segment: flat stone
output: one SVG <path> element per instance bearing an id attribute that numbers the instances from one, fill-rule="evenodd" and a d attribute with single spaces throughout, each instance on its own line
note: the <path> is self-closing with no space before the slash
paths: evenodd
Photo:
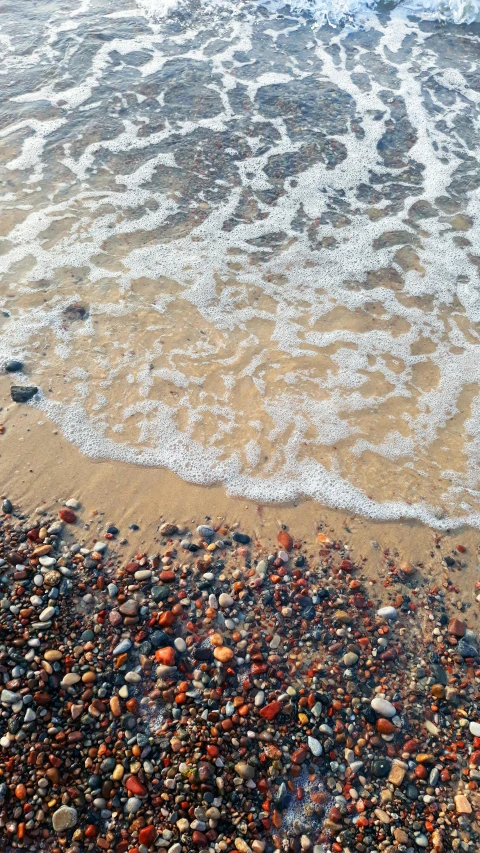
<path id="1" fill-rule="evenodd" d="M 119 606 L 119 610 L 122 615 L 127 616 L 136 616 L 138 612 L 139 608 L 139 603 L 134 599 L 129 599 Z"/>
<path id="2" fill-rule="evenodd" d="M 49 606 L 43 610 L 40 615 L 39 618 L 41 622 L 47 622 L 51 620 L 55 614 L 55 609 L 53 606 Z"/>
<path id="3" fill-rule="evenodd" d="M 480 737 L 480 724 L 479 722 L 471 721 L 469 725 L 469 730 L 471 734 L 475 737 Z"/>
<path id="4" fill-rule="evenodd" d="M 406 772 L 406 769 L 401 765 L 397 763 L 393 763 L 391 767 L 390 772 L 388 777 L 388 781 L 398 787 L 401 786 L 404 780 Z"/>
<path id="5" fill-rule="evenodd" d="M 63 805 L 55 811 L 52 817 L 52 821 L 55 832 L 60 833 L 67 829 L 74 827 L 77 823 L 77 811 L 75 808 Z"/>
<path id="6" fill-rule="evenodd" d="M 229 595 L 225 593 L 221 593 L 218 598 L 219 605 L 224 608 L 228 608 L 232 606 L 234 602 L 234 599 Z"/>
<path id="7" fill-rule="evenodd" d="M 11 386 L 10 392 L 11 398 L 14 402 L 21 403 L 25 403 L 32 399 L 38 392 L 38 388 L 35 386 Z"/>
<path id="8" fill-rule="evenodd" d="M 356 653 L 352 652 L 347 652 L 343 657 L 343 662 L 345 666 L 349 667 L 353 666 L 358 662 L 359 658 L 359 657 Z"/>
<path id="9" fill-rule="evenodd" d="M 455 803 L 455 807 L 458 814 L 472 814 L 472 807 L 469 801 L 465 795 L 461 794 L 457 794 L 454 799 Z"/>
<path id="10" fill-rule="evenodd" d="M 249 535 L 241 533 L 242 532 L 237 532 L 233 534 L 232 539 L 237 543 L 245 545 L 249 544 L 251 540 Z"/>

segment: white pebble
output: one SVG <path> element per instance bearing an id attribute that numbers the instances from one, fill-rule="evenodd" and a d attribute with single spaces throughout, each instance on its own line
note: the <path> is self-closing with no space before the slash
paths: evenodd
<path id="1" fill-rule="evenodd" d="M 55 613 L 55 609 L 53 606 L 49 606 L 43 610 L 39 617 L 39 618 L 41 622 L 45 622 L 50 621 L 53 617 Z"/>
<path id="2" fill-rule="evenodd" d="M 307 742 L 310 750 L 314 756 L 320 756 L 322 753 L 322 746 L 319 741 L 315 738 L 308 736 Z"/>
<path id="3" fill-rule="evenodd" d="M 395 620 L 398 615 L 398 611 L 392 606 L 386 606 L 381 608 L 377 611 L 377 615 L 381 617 L 390 620 Z"/>
<path id="4" fill-rule="evenodd" d="M 370 703 L 373 710 L 377 713 L 383 717 L 389 718 L 395 716 L 397 712 L 394 706 L 388 701 L 379 697 L 375 697 Z"/>

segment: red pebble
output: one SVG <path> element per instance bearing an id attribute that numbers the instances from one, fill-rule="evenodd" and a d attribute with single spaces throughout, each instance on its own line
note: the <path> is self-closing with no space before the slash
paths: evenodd
<path id="1" fill-rule="evenodd" d="M 174 581 L 175 579 L 175 573 L 172 571 L 168 570 L 163 570 L 160 574 L 159 576 L 160 580 L 164 583 L 170 583 Z"/>
<path id="2" fill-rule="evenodd" d="M 158 662 L 167 666 L 175 666 L 175 650 L 171 647 L 163 647 L 165 648 L 158 649 L 155 654 L 155 657 Z"/>
<path id="3" fill-rule="evenodd" d="M 89 839 L 93 840 L 97 837 L 98 833 L 98 829 L 96 825 L 92 824 L 91 824 L 89 825 L 88 825 L 85 831 L 85 837 Z"/>
<path id="4" fill-rule="evenodd" d="M 142 797 L 146 796 L 147 790 L 144 785 L 140 782 L 136 776 L 131 776 L 126 779 L 125 788 L 132 793 L 137 796 Z"/>
<path id="5" fill-rule="evenodd" d="M 277 536 L 277 540 L 279 544 L 285 551 L 290 552 L 293 547 L 293 540 L 291 536 L 288 532 L 284 530 L 280 530 Z"/>
<path id="6" fill-rule="evenodd" d="M 59 510 L 59 518 L 66 523 L 71 524 L 75 523 L 77 517 L 75 513 L 71 510 L 67 508 Z"/>
<path id="7" fill-rule="evenodd" d="M 139 833 L 139 843 L 147 846 L 151 845 L 155 840 L 157 836 L 157 832 L 156 828 L 152 825 L 147 826 L 142 828 Z"/>
<path id="8" fill-rule="evenodd" d="M 274 719 L 278 714 L 281 710 L 281 703 L 278 701 L 274 701 L 264 706 L 260 711 L 260 716 L 265 719 L 270 720 Z"/>

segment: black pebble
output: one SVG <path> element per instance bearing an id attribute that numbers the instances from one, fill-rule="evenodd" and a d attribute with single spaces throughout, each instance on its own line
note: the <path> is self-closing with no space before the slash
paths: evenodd
<path id="1" fill-rule="evenodd" d="M 108 525 L 107 530 L 106 532 L 109 534 L 116 535 L 119 533 L 119 529 L 114 525 Z"/>
<path id="2" fill-rule="evenodd" d="M 2 504 L 2 509 L 4 513 L 8 514 L 12 513 L 13 509 L 13 505 L 9 499 L 5 499 Z"/>
<path id="3" fill-rule="evenodd" d="M 245 534 L 236 532 L 237 533 L 234 533 L 232 538 L 236 542 L 244 545 L 249 544 L 251 540 L 249 535 Z"/>
<path id="4" fill-rule="evenodd" d="M 136 531 L 140 529 L 138 525 L 136 524 L 132 524 L 129 526 L 129 530 Z"/>
<path id="5" fill-rule="evenodd" d="M 38 388 L 34 386 L 11 386 L 11 397 L 14 402 L 21 403 L 25 403 L 32 399 L 38 391 Z"/>
<path id="6" fill-rule="evenodd" d="M 150 641 L 152 645 L 155 649 L 163 648 L 168 646 L 172 647 L 174 646 L 174 642 L 172 637 L 164 632 L 160 630 L 155 630 L 150 636 Z"/>
<path id="7" fill-rule="evenodd" d="M 10 360 L 5 363 L 5 368 L 6 372 L 11 373 L 18 372 L 23 369 L 23 362 L 16 360 Z"/>
<path id="8" fill-rule="evenodd" d="M 387 759 L 383 758 L 379 758 L 374 760 L 372 764 L 372 772 L 375 777 L 380 778 L 384 778 L 389 774 L 391 766 L 391 762 Z"/>
<path id="9" fill-rule="evenodd" d="M 446 567 L 451 567 L 455 565 L 456 563 L 455 559 L 454 559 L 448 555 L 443 558 L 445 563 L 448 566 Z"/>

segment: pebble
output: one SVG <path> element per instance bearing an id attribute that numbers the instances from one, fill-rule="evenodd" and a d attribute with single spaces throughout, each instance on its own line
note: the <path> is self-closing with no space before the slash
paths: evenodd
<path id="1" fill-rule="evenodd" d="M 53 813 L 52 820 L 54 830 L 58 833 L 62 832 L 67 829 L 74 827 L 77 823 L 77 811 L 75 808 L 63 805 Z"/>
<path id="2" fill-rule="evenodd" d="M 41 622 L 46 622 L 52 619 L 55 614 L 55 608 L 52 606 L 48 606 L 41 612 L 39 618 Z"/>
<path id="3" fill-rule="evenodd" d="M 383 717 L 390 718 L 395 716 L 397 712 L 395 707 L 388 701 L 379 697 L 375 697 L 370 704 L 372 709 L 377 713 Z"/>
<path id="4" fill-rule="evenodd" d="M 37 386 L 11 386 L 10 390 L 11 398 L 14 402 L 19 403 L 25 403 L 29 401 L 37 394 L 38 390 Z"/>
<path id="5" fill-rule="evenodd" d="M 377 615 L 382 618 L 389 620 L 393 620 L 397 619 L 398 615 L 398 611 L 392 606 L 386 606 L 377 610 Z"/>
<path id="6" fill-rule="evenodd" d="M 315 738 L 309 735 L 307 739 L 308 746 L 313 755 L 317 757 L 322 754 L 322 746 L 320 742 Z"/>
<path id="7" fill-rule="evenodd" d="M 112 654 L 115 657 L 129 651 L 132 646 L 132 642 L 128 639 L 124 639 L 115 647 Z"/>
<path id="8" fill-rule="evenodd" d="M 23 363 L 18 360 L 10 359 L 5 364 L 5 371 L 8 373 L 20 372 L 23 368 Z"/>

